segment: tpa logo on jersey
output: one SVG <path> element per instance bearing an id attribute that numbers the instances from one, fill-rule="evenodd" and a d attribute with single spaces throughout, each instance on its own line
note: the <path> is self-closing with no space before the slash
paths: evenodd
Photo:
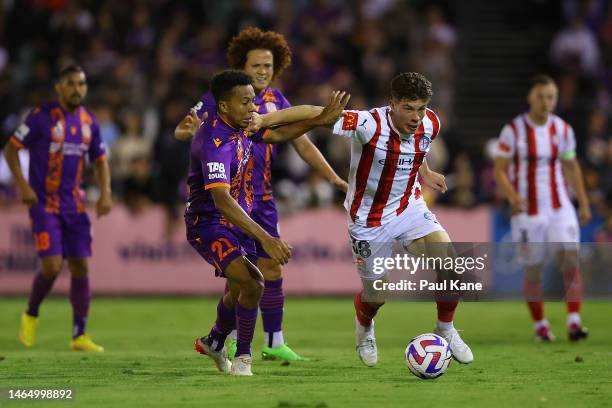
<path id="1" fill-rule="evenodd" d="M 342 126 L 343 131 L 344 130 L 356 130 L 358 123 L 358 114 L 355 112 L 347 112 L 345 115 Z"/>
<path id="2" fill-rule="evenodd" d="M 30 130 L 30 128 L 25 124 L 21 124 L 16 130 L 14 133 L 15 136 L 18 140 L 23 141 L 25 137 L 29 134 Z"/>
<path id="3" fill-rule="evenodd" d="M 428 149 L 431 143 L 431 141 L 428 137 L 424 136 L 419 140 L 419 150 L 424 151 Z"/>
<path id="4" fill-rule="evenodd" d="M 223 163 L 215 162 L 208 162 L 207 165 L 209 174 L 208 176 L 209 180 L 212 179 L 225 179 L 226 177 L 224 164 Z"/>

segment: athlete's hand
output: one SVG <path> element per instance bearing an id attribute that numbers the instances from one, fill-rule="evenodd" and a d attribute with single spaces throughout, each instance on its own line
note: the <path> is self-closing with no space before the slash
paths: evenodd
<path id="1" fill-rule="evenodd" d="M 524 212 L 525 212 L 527 207 L 527 200 L 518 194 L 514 194 L 509 200 L 509 201 L 512 211 L 513 214 Z"/>
<path id="2" fill-rule="evenodd" d="M 188 140 L 194 137 L 196 133 L 202 122 L 208 118 L 208 113 L 205 111 L 202 120 L 197 116 L 197 112 L 192 108 L 189 113 L 181 122 L 177 128 L 176 133 L 175 131 L 177 137 L 182 140 Z"/>
<path id="3" fill-rule="evenodd" d="M 29 184 L 25 184 L 19 188 L 19 191 L 20 201 L 25 204 L 29 207 L 38 203 L 38 199 L 36 194 Z"/>
<path id="4" fill-rule="evenodd" d="M 269 236 L 260 242 L 262 246 L 265 251 L 269 256 L 280 264 L 285 265 L 289 260 L 291 256 L 291 251 L 292 247 L 284 241 L 278 238 Z"/>
<path id="5" fill-rule="evenodd" d="M 256 133 L 261 129 L 263 121 L 262 116 L 256 112 L 253 112 L 252 117 L 246 129 L 248 131 L 251 133 Z"/>
<path id="6" fill-rule="evenodd" d="M 348 188 L 348 184 L 346 181 L 339 177 L 338 177 L 332 181 L 331 184 L 336 188 L 339 190 L 340 190 L 345 193 L 347 193 Z"/>
<path id="7" fill-rule="evenodd" d="M 578 211 L 578 212 L 580 223 L 583 226 L 589 223 L 592 217 L 591 209 L 590 209 L 589 205 L 580 205 Z"/>
<path id="8" fill-rule="evenodd" d="M 110 194 L 102 194 L 98 200 L 96 204 L 96 212 L 97 218 L 99 218 L 105 215 L 109 214 L 112 208 L 112 198 Z"/>
<path id="9" fill-rule="evenodd" d="M 319 126 L 330 126 L 334 124 L 343 113 L 345 107 L 350 99 L 351 95 L 346 92 L 342 91 L 333 91 L 329 103 L 325 106 L 323 110 L 316 118 L 317 122 Z"/>
<path id="10" fill-rule="evenodd" d="M 445 176 L 439 173 L 429 170 L 429 171 L 421 173 L 421 176 L 425 184 L 437 191 L 444 193 L 448 190 L 445 179 Z"/>

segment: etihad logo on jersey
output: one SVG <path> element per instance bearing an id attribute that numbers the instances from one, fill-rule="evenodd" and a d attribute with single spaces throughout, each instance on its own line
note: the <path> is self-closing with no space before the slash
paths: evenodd
<path id="1" fill-rule="evenodd" d="M 217 148 L 222 144 L 222 142 L 219 138 L 215 138 L 214 137 L 213 142 Z"/>
<path id="2" fill-rule="evenodd" d="M 414 162 L 414 158 L 398 158 L 394 159 L 381 159 L 377 162 L 381 165 L 385 165 L 386 163 L 390 163 L 391 165 L 398 166 L 411 166 Z"/>
<path id="3" fill-rule="evenodd" d="M 344 119 L 342 125 L 342 130 L 356 130 L 358 122 L 358 114 L 355 112 L 347 112 L 344 117 Z"/>

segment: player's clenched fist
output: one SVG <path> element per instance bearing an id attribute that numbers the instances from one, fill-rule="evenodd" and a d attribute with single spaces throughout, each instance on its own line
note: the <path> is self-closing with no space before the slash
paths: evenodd
<path id="1" fill-rule="evenodd" d="M 36 194 L 32 188 L 28 185 L 23 185 L 25 186 L 21 187 L 19 191 L 20 197 L 21 202 L 25 204 L 29 207 L 37 203 L 38 199 Z"/>
<path id="2" fill-rule="evenodd" d="M 334 124 L 342 114 L 347 104 L 350 99 L 351 95 L 346 92 L 342 91 L 333 91 L 332 95 L 328 104 L 324 108 L 322 112 L 316 117 L 317 121 L 320 126 L 330 126 Z"/>
<path id="3" fill-rule="evenodd" d="M 291 246 L 286 242 L 278 238 L 270 237 L 262 240 L 261 244 L 266 253 L 273 259 L 279 263 L 279 264 L 284 265 L 288 262 L 291 256 Z"/>

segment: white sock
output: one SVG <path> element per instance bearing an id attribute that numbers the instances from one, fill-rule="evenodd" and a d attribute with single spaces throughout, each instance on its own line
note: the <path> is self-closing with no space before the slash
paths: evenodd
<path id="1" fill-rule="evenodd" d="M 541 328 L 542 327 L 548 327 L 549 325 L 549 321 L 548 323 L 547 319 L 541 319 L 543 320 L 536 321 L 534 324 L 535 330 L 537 330 Z"/>
<path id="2" fill-rule="evenodd" d="M 264 335 L 265 336 L 264 343 L 264 347 L 269 347 L 274 348 L 279 347 L 285 344 L 282 331 L 277 331 L 279 332 L 265 332 Z M 272 338 L 271 344 L 270 342 L 270 338 Z"/>
<path id="3" fill-rule="evenodd" d="M 364 338 L 372 333 L 374 329 L 374 320 L 372 320 L 372 324 L 369 326 L 364 326 L 357 320 L 356 319 L 357 325 L 357 333 L 358 337 L 360 340 Z"/>
<path id="4" fill-rule="evenodd" d="M 232 340 L 236 341 L 237 339 L 237 330 L 235 329 L 231 331 L 228 337 Z"/>
<path id="5" fill-rule="evenodd" d="M 438 320 L 436 324 L 437 329 L 441 331 L 448 331 L 454 329 L 454 326 L 452 321 L 450 322 L 443 322 Z"/>
<path id="6" fill-rule="evenodd" d="M 581 324 L 581 320 L 580 313 L 574 312 L 570 312 L 572 313 L 568 313 L 567 320 L 567 326 L 569 327 L 574 324 L 580 326 Z"/>

